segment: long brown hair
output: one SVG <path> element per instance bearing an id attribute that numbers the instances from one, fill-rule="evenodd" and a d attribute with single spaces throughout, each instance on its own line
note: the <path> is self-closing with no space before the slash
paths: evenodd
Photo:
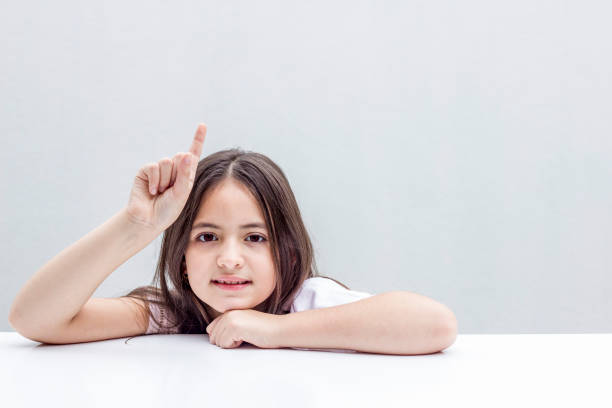
<path id="1" fill-rule="evenodd" d="M 265 155 L 236 148 L 211 153 L 198 163 L 193 187 L 184 208 L 173 224 L 164 231 L 160 254 L 152 284 L 134 289 L 123 297 L 141 299 L 145 304 L 144 317 L 149 317 L 149 301 L 169 311 L 174 320 L 163 329 L 178 328 L 178 333 L 205 333 L 206 327 L 212 320 L 208 312 L 209 306 L 195 295 L 183 274 L 185 270 L 185 252 L 188 245 L 191 228 L 201 204 L 201 199 L 207 191 L 228 178 L 234 179 L 249 189 L 264 214 L 266 226 L 269 232 L 276 277 L 276 286 L 271 295 L 254 309 L 265 313 L 284 314 L 288 312 L 286 306 L 291 303 L 305 280 L 312 277 L 323 277 L 331 279 L 348 289 L 348 287 L 335 279 L 320 275 L 315 262 L 314 251 L 295 198 L 288 181 L 280 167 Z M 161 323 L 153 315 L 153 319 L 161 328 Z"/>

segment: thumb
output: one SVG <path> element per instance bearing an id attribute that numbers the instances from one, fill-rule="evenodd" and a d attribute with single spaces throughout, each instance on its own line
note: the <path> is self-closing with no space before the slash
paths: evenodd
<path id="1" fill-rule="evenodd" d="M 179 169 L 177 173 L 177 179 L 173 187 L 175 198 L 180 199 L 186 199 L 191 191 L 193 185 L 195 174 L 195 168 L 192 164 L 194 160 L 193 154 L 188 153 L 180 160 Z"/>

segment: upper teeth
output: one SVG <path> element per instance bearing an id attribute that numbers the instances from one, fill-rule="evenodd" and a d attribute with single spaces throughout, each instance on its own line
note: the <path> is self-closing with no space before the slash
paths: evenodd
<path id="1" fill-rule="evenodd" d="M 229 284 L 243 283 L 247 283 L 249 281 L 223 281 L 217 280 L 217 282 Z"/>

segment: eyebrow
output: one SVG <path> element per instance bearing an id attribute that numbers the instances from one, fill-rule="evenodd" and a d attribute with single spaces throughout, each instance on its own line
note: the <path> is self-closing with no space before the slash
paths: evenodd
<path id="1" fill-rule="evenodd" d="M 207 222 L 199 222 L 192 227 L 192 231 L 201 228 L 210 228 L 221 229 L 221 227 L 215 224 Z M 254 222 L 246 224 L 240 226 L 241 229 L 253 228 L 257 228 L 266 229 L 266 228 L 265 224 L 257 222 Z"/>

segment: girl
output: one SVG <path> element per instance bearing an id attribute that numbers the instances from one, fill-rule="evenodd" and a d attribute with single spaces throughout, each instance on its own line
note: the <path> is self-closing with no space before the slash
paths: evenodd
<path id="1" fill-rule="evenodd" d="M 330 349 L 395 354 L 424 354 L 440 351 L 454 343 L 457 332 L 456 317 L 447 307 L 426 297 L 406 291 L 395 291 L 377 295 L 351 290 L 340 282 L 318 274 L 311 243 L 291 188 L 282 170 L 265 155 L 233 149 L 216 152 L 199 161 L 207 128 L 205 124 L 199 124 L 190 151 L 143 166 L 136 175 L 127 206 L 106 222 L 63 251 L 40 269 L 20 291 L 12 305 L 9 320 L 17 331 L 30 339 L 46 343 L 70 343 L 155 333 L 207 333 L 211 343 L 223 348 L 235 348 L 246 342 L 262 348 Z M 91 298 L 92 294 L 109 274 L 164 232 L 160 256 L 152 286 L 138 287 L 121 298 Z"/>

